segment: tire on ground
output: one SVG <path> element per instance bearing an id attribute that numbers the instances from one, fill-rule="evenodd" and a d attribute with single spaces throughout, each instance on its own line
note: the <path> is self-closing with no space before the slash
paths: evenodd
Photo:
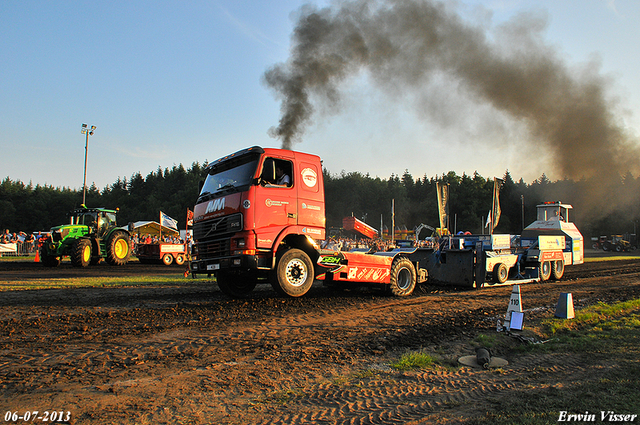
<path id="1" fill-rule="evenodd" d="M 539 264 L 539 274 L 540 280 L 541 282 L 548 281 L 551 275 L 552 271 L 552 265 L 550 261 L 544 261 Z"/>
<path id="2" fill-rule="evenodd" d="M 180 266 L 181 265 L 183 265 L 185 261 L 185 259 L 184 255 L 180 254 L 178 254 L 175 259 L 175 263 Z"/>
<path id="3" fill-rule="evenodd" d="M 409 259 L 402 257 L 396 259 L 392 265 L 390 273 L 390 279 L 389 292 L 395 296 L 407 296 L 411 295 L 415 288 L 416 282 L 416 273 L 414 265 Z"/>
<path id="4" fill-rule="evenodd" d="M 554 280 L 559 280 L 563 277 L 564 271 L 564 264 L 563 260 L 557 260 L 552 263 L 551 278 Z"/>
<path id="5" fill-rule="evenodd" d="M 70 254 L 70 258 L 71 262 L 74 267 L 87 267 L 91 262 L 92 252 L 91 241 L 87 239 L 77 239 L 74 243 Z"/>
<path id="6" fill-rule="evenodd" d="M 299 249 L 293 248 L 283 253 L 277 263 L 276 270 L 271 274 L 270 281 L 273 288 L 280 294 L 292 297 L 300 297 L 306 294 L 311 287 L 315 278 L 313 263 L 307 254 L 303 251 Z"/>
<path id="7" fill-rule="evenodd" d="M 106 260 L 111 265 L 123 265 L 127 263 L 130 255 L 130 251 L 129 238 L 128 234 L 123 231 L 114 231 L 107 241 L 107 255 Z"/>
<path id="8" fill-rule="evenodd" d="M 167 253 L 162 257 L 162 261 L 164 265 L 168 266 L 172 264 L 174 260 L 173 256 L 172 255 Z"/>
<path id="9" fill-rule="evenodd" d="M 60 257 L 48 254 L 48 250 L 46 246 L 42 246 L 40 250 L 40 257 L 41 261 L 45 266 L 50 267 L 55 267 L 59 266 L 61 261 Z"/>
<path id="10" fill-rule="evenodd" d="M 494 266 L 492 274 L 493 274 L 493 281 L 500 284 L 504 283 L 508 280 L 509 270 L 505 264 L 503 263 L 499 263 Z"/>
<path id="11" fill-rule="evenodd" d="M 257 283 L 257 280 L 245 275 L 244 275 L 222 271 L 216 273 L 216 281 L 221 292 L 230 297 L 235 298 L 245 298 L 253 291 Z"/>

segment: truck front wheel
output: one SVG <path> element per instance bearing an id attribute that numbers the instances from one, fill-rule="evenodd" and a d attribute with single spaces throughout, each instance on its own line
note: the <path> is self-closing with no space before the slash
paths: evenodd
<path id="1" fill-rule="evenodd" d="M 74 244 L 71 251 L 70 258 L 71 262 L 74 267 L 86 267 L 90 264 L 91 260 L 91 242 L 86 239 L 78 239 Z"/>
<path id="2" fill-rule="evenodd" d="M 281 294 L 293 297 L 299 297 L 304 295 L 308 292 L 312 285 L 314 280 L 314 270 L 312 262 L 308 255 L 303 251 L 295 248 L 287 251 L 281 256 L 277 264 L 275 272 L 272 276 L 271 283 L 274 289 Z"/>
<path id="3" fill-rule="evenodd" d="M 398 258 L 392 265 L 390 273 L 390 282 L 389 291 L 395 296 L 407 296 L 411 295 L 415 288 L 416 282 L 416 272 L 413 264 L 408 258 Z"/>
<path id="4" fill-rule="evenodd" d="M 115 231 L 107 241 L 107 262 L 111 265 L 122 265 L 126 264 L 129 258 L 130 251 L 129 246 L 129 237 L 124 231 Z"/>
<path id="5" fill-rule="evenodd" d="M 216 275 L 216 281 L 221 292 L 230 297 L 235 298 L 245 298 L 253 291 L 257 283 L 257 280 L 248 275 L 219 271 Z"/>

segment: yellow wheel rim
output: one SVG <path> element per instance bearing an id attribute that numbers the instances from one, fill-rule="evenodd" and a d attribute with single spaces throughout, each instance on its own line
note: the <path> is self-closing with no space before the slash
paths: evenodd
<path id="1" fill-rule="evenodd" d="M 82 251 L 82 256 L 84 264 L 85 263 L 89 262 L 91 257 L 91 248 L 89 245 L 85 245 Z"/>
<path id="2" fill-rule="evenodd" d="M 123 259 L 127 256 L 128 252 L 128 245 L 127 241 L 123 239 L 120 239 L 115 242 L 114 248 L 114 252 L 115 256 L 119 259 Z"/>

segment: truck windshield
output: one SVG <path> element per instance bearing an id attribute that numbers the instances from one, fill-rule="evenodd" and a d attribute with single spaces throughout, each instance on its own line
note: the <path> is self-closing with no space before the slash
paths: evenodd
<path id="1" fill-rule="evenodd" d="M 236 161 L 229 162 L 221 164 L 211 170 L 205 181 L 201 191 L 200 196 L 208 194 L 213 194 L 219 191 L 229 189 L 236 189 L 251 184 L 255 174 L 258 162 L 257 156 L 249 156 L 251 157 L 240 158 Z"/>

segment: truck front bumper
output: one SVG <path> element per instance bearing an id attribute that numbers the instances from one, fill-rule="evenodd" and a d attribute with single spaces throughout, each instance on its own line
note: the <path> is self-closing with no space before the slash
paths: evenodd
<path id="1" fill-rule="evenodd" d="M 214 273 L 220 270 L 250 270 L 257 269 L 262 267 L 261 262 L 257 256 L 253 255 L 237 255 L 239 256 L 224 257 L 212 259 L 197 260 L 191 261 L 191 273 Z"/>

